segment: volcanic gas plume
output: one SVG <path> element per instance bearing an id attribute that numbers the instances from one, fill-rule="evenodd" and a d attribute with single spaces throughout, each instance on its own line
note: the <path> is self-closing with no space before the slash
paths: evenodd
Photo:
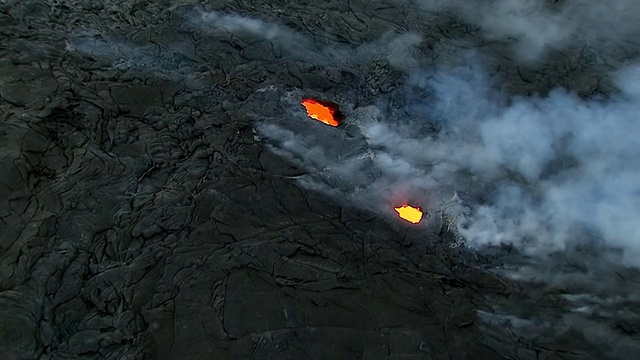
<path id="1" fill-rule="evenodd" d="M 350 82 L 314 96 L 341 97 L 341 105 L 349 109 L 349 124 L 338 131 L 309 126 L 299 107 L 304 106 L 309 117 L 332 127 L 341 125 L 336 106 L 311 98 L 300 98 L 318 89 L 304 88 L 282 92 L 283 117 L 265 114 L 257 119 L 257 128 L 277 153 L 305 170 L 296 179 L 302 186 L 394 221 L 405 221 L 419 233 L 440 235 L 445 230 L 455 239 L 450 246 L 467 245 L 482 252 L 490 246 L 527 255 L 527 260 L 553 269 L 544 281 L 561 278 L 552 256 L 564 257 L 573 250 L 596 243 L 606 249 L 617 248 L 611 257 L 623 264 L 640 265 L 640 202 L 636 201 L 640 192 L 640 122 L 636 121 L 640 108 L 640 67 L 593 49 L 619 49 L 617 44 L 602 46 L 602 42 L 619 36 L 625 51 L 638 46 L 631 44 L 637 31 L 638 21 L 617 21 L 635 16 L 636 1 L 620 0 L 625 9 L 602 16 L 601 6 L 588 6 L 589 0 L 574 0 L 588 16 L 574 16 L 572 9 L 547 11 L 543 3 L 524 0 L 484 2 L 471 0 L 425 1 L 421 4 L 437 4 L 438 10 L 455 3 L 455 9 L 487 37 L 472 50 L 473 42 L 443 41 L 413 48 L 423 39 L 417 35 L 403 37 L 401 51 L 379 52 L 373 44 L 358 47 L 358 51 L 318 51 L 316 46 L 300 47 L 301 41 L 289 42 L 288 32 L 271 31 L 285 49 L 297 48 L 290 56 L 305 57 L 319 66 L 330 64 L 361 73 L 353 54 L 370 53 L 369 59 L 385 58 L 390 68 L 405 75 L 384 91 L 376 81 L 378 61 L 362 83 Z M 573 60 L 562 67 L 585 63 L 607 65 L 576 68 L 577 74 L 559 74 L 556 63 L 546 68 L 531 68 L 521 74 L 515 59 L 505 62 L 485 40 L 497 39 L 516 45 L 521 58 L 531 64 L 558 59 L 541 57 L 550 49 Z M 582 95 L 594 94 L 599 80 L 607 78 L 614 89 L 598 88 L 608 95 L 595 98 Z M 585 44 L 563 54 L 560 48 L 573 42 Z M 588 271 L 599 265 L 584 257 Z M 573 286 L 578 275 L 571 273 L 566 282 Z M 573 35 L 590 29 L 576 40 Z M 499 271 L 518 268 L 510 264 Z M 252 23 L 249 29 L 265 29 Z M 605 20 L 594 25 L 594 17 Z M 501 69 L 518 69 L 512 72 L 497 71 Z"/>
<path id="2" fill-rule="evenodd" d="M 402 198 L 446 207 L 444 213 L 456 220 L 457 230 L 472 247 L 502 244 L 515 245 L 525 251 L 542 254 L 563 249 L 597 235 L 605 244 L 626 250 L 623 263 L 640 264 L 634 254 L 640 254 L 640 228 L 636 220 L 640 215 L 640 205 L 634 200 L 640 191 L 639 171 L 640 145 L 636 136 L 640 131 L 637 120 L 639 92 L 634 82 L 640 79 L 640 68 L 631 67 L 614 74 L 613 78 L 621 93 L 606 100 L 584 100 L 562 89 L 556 89 L 545 97 L 519 98 L 505 101 L 506 95 L 495 89 L 487 73 L 479 65 L 445 70 L 425 78 L 419 71 L 410 77 L 403 90 L 408 94 L 430 93 L 431 95 L 409 101 L 403 115 L 390 114 L 375 106 L 355 110 L 350 113 L 351 122 L 361 130 L 363 147 L 336 154 L 337 148 L 348 146 L 345 141 L 312 132 L 283 137 L 288 132 L 276 131 L 278 126 L 262 127 L 263 134 L 286 144 L 286 151 L 298 159 L 303 159 L 315 169 L 304 178 L 304 184 L 381 213 L 393 208 L 395 195 L 401 187 Z M 329 109 L 308 98 L 311 115 L 332 114 Z M 444 204 L 454 193 L 465 194 L 464 204 Z M 423 122 L 425 118 L 437 124 L 438 132 L 425 132 Z M 430 209 L 429 213 L 440 214 L 438 209 Z"/>

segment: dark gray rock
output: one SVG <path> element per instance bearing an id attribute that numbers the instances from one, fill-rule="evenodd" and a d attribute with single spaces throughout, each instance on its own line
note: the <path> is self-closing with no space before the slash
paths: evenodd
<path id="1" fill-rule="evenodd" d="M 566 319 L 571 307 L 542 285 L 514 282 L 484 268 L 505 261 L 507 250 L 481 254 L 449 246 L 454 236 L 438 212 L 431 214 L 429 228 L 410 229 L 363 203 L 348 204 L 305 185 L 314 182 L 353 194 L 379 177 L 379 170 L 365 160 L 359 166 L 371 169 L 367 176 L 346 184 L 325 168 L 347 155 L 367 155 L 369 149 L 355 118 L 374 105 L 403 121 L 416 112 L 408 107 L 412 98 L 430 95 L 426 89 L 403 87 L 413 69 L 438 69 L 465 63 L 469 48 L 490 54 L 486 64 L 509 94 L 524 95 L 548 92 L 552 86 L 563 85 L 584 96 L 611 91 L 604 73 L 622 64 L 624 57 L 590 51 L 588 47 L 555 52 L 540 65 L 519 65 L 505 43 L 484 38 L 478 28 L 446 12 L 430 13 L 404 1 L 262 2 L 236 0 L 212 2 L 174 1 L 4 1 L 0 3 L 0 359 L 621 359 L 637 347 L 638 318 L 616 319 L 595 316 L 569 320 L 594 330 L 590 338 L 554 320 Z M 292 143 L 303 137 L 332 145 L 311 165 L 286 158 L 281 146 L 259 135 L 258 127 L 272 124 L 292 133 Z M 308 119 L 298 101 L 306 95 L 335 101 L 346 114 L 345 124 L 334 130 Z M 636 286 L 638 274 L 630 270 L 615 289 Z M 637 299 L 624 304 L 626 314 L 638 314 Z M 436 119 L 425 119 L 421 132 L 434 132 Z M 424 37 L 418 46 L 413 36 L 401 35 L 408 29 Z M 600 342 L 596 336 L 614 330 L 616 334 Z"/>

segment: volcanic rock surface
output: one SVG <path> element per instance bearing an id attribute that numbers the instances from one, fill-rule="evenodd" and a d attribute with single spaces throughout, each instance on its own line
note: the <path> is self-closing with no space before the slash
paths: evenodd
<path id="1" fill-rule="evenodd" d="M 541 64 L 525 65 L 515 60 L 509 43 L 484 39 L 478 28 L 448 12 L 430 12 L 405 1 L 184 1 L 2 0 L 0 12 L 0 359 L 623 359 L 628 349 L 637 349 L 638 320 L 591 316 L 587 322 L 600 327 L 592 339 L 569 327 L 544 327 L 569 312 L 559 290 L 509 279 L 487 269 L 503 262 L 509 249 L 484 254 L 451 245 L 456 237 L 437 213 L 431 214 L 428 231 L 300 185 L 308 170 L 285 157 L 257 130 L 260 124 L 284 124 L 296 136 L 314 134 L 332 144 L 331 156 L 368 152 L 357 123 L 359 109 L 374 105 L 386 113 L 398 112 L 413 95 L 399 90 L 412 68 L 434 69 L 464 63 L 469 49 L 482 50 L 493 59 L 489 66 L 503 81 L 505 91 L 517 95 L 543 94 L 558 85 L 585 96 L 610 93 L 611 87 L 602 72 L 610 60 L 590 60 L 587 46 L 552 52 Z M 333 129 L 307 119 L 298 100 L 306 96 L 338 103 L 346 115 L 343 126 Z M 622 286 L 638 286 L 634 270 L 616 270 Z M 526 312 L 537 316 L 533 327 L 523 325 Z M 496 313 L 499 304 L 521 316 Z M 624 309 L 634 314 L 638 303 L 627 301 Z M 599 333 L 611 335 L 610 341 L 596 342 Z M 405 32 L 422 35 L 420 44 Z M 361 185 L 338 183 L 350 190 Z"/>

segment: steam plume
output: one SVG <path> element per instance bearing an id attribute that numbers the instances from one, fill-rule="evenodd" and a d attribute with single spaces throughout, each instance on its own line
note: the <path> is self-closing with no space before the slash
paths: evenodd
<path id="1" fill-rule="evenodd" d="M 200 9 L 189 15 L 189 24 L 184 25 L 189 29 L 205 30 L 214 35 L 234 34 L 240 36 L 249 36 L 267 40 L 285 54 L 289 60 L 302 61 L 318 65 L 348 66 L 363 65 L 370 62 L 372 58 L 377 56 L 389 59 L 391 65 L 399 69 L 406 70 L 413 68 L 418 62 L 411 51 L 412 47 L 420 43 L 422 39 L 420 35 L 413 33 L 398 33 L 393 30 L 386 31 L 376 41 L 366 42 L 354 48 L 333 43 L 321 44 L 319 40 L 299 33 L 289 27 L 257 19 L 238 15 Z"/>
<path id="2" fill-rule="evenodd" d="M 348 67 L 363 61 L 362 56 L 384 55 L 390 60 L 404 58 L 390 55 L 395 51 L 405 52 L 410 61 L 395 61 L 396 66 L 411 74 L 405 85 L 389 96 L 406 97 L 406 118 L 374 106 L 352 109 L 349 122 L 360 129 L 361 138 L 352 141 L 342 136 L 336 151 L 336 137 L 310 127 L 306 128 L 286 121 L 260 124 L 258 128 L 264 136 L 274 141 L 279 152 L 307 167 L 311 174 L 302 181 L 308 186 L 335 194 L 348 201 L 386 213 L 395 201 L 416 200 L 427 203 L 431 214 L 442 212 L 457 220 L 458 228 L 470 247 L 511 243 L 527 253 L 543 253 L 562 249 L 571 244 L 598 239 L 610 246 L 624 249 L 626 263 L 639 265 L 640 243 L 640 207 L 635 200 L 640 191 L 640 141 L 636 136 L 640 129 L 636 116 L 640 111 L 640 67 L 628 66 L 612 75 L 620 93 L 607 99 L 584 100 L 562 88 L 555 89 L 546 96 L 510 98 L 498 90 L 499 85 L 471 60 L 468 67 L 439 70 L 435 73 L 419 71 L 411 49 L 421 41 L 419 35 L 386 33 L 380 41 L 360 45 L 354 49 L 338 46 L 324 47 L 286 27 L 236 15 L 201 11 L 191 19 L 194 24 L 204 26 L 214 34 L 226 32 L 262 37 L 286 49 L 292 59 L 313 61 L 317 64 L 333 63 Z M 603 16 L 598 15 L 603 5 L 587 7 L 584 0 L 552 8 L 534 1 L 463 2 L 424 1 L 420 3 L 428 10 L 450 10 L 479 25 L 488 36 L 518 38 L 529 59 L 537 57 L 548 47 L 562 46 L 580 33 L 589 38 L 623 40 L 636 33 L 640 26 L 623 20 L 633 16 L 635 2 L 621 1 Z M 300 107 L 298 100 L 288 101 L 292 110 Z M 438 131 L 426 131 L 427 123 L 436 127 Z M 431 94 L 420 96 L 406 94 Z"/>
<path id="3" fill-rule="evenodd" d="M 616 81 L 621 93 L 606 100 L 584 100 L 562 89 L 555 89 L 547 97 L 517 98 L 508 101 L 493 88 L 489 80 L 479 68 L 452 69 L 427 78 L 417 75 L 407 84 L 408 88 L 429 88 L 434 94 L 411 105 L 429 113 L 429 118 L 441 127 L 439 133 L 420 133 L 415 130 L 423 124 L 386 117 L 376 108 L 354 114 L 352 121 L 359 124 L 370 152 L 368 157 L 364 151 L 345 158 L 318 155 L 333 144 L 312 135 L 288 138 L 280 144 L 301 159 L 312 152 L 309 162 L 315 170 L 323 168 L 322 179 L 340 179 L 345 200 L 362 202 L 366 198 L 376 200 L 378 208 L 388 207 L 395 189 L 402 189 L 403 196 L 426 197 L 425 201 L 442 203 L 436 194 L 452 194 L 446 189 L 469 195 L 473 199 L 450 214 L 458 219 L 459 230 L 471 246 L 493 245 L 503 243 L 513 244 L 526 251 L 537 253 L 564 249 L 568 244 L 593 237 L 601 238 L 609 245 L 625 249 L 627 263 L 639 265 L 640 243 L 640 205 L 636 200 L 640 190 L 640 123 L 637 119 L 640 109 L 640 92 L 637 87 L 640 77 L 640 67 L 631 67 L 616 73 Z M 283 140 L 272 124 L 261 128 L 267 137 Z M 379 173 L 371 175 L 371 166 L 364 163 L 366 158 Z"/>
<path id="4" fill-rule="evenodd" d="M 582 0 L 494 0 L 490 1 L 478 0 L 417 0 L 422 8 L 430 12 L 451 11 L 467 22 L 476 25 L 488 39 L 515 41 L 515 48 L 522 61 L 537 61 L 551 49 L 563 49 L 569 47 L 591 47 L 597 52 L 617 56 L 637 56 L 640 45 L 637 41 L 640 30 L 640 3 L 634 0 L 621 0 L 613 2 Z M 403 4 L 408 1 L 400 0 Z"/>

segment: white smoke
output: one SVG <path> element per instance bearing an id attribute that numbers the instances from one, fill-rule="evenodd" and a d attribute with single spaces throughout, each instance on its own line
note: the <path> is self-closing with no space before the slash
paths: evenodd
<path id="1" fill-rule="evenodd" d="M 589 46 L 600 52 L 638 52 L 640 45 L 637 40 L 640 33 L 640 2 L 633 0 L 601 1 L 583 0 L 559 0 L 555 1 L 527 0 L 416 0 L 422 9 L 432 12 L 452 12 L 460 17 L 466 22 L 479 27 L 485 37 L 490 39 L 515 41 L 517 52 L 521 60 L 530 61 L 538 60 L 551 49 L 562 49 L 569 46 Z M 403 0 L 397 0 L 402 3 L 408 3 Z"/>
<path id="2" fill-rule="evenodd" d="M 258 19 L 247 17 L 232 13 L 228 14 L 215 11 L 198 11 L 197 15 L 191 19 L 198 24 L 203 25 L 211 31 L 224 32 L 235 34 L 247 33 L 256 36 L 263 37 L 268 40 L 278 42 L 283 42 L 291 45 L 302 42 L 307 42 L 307 39 L 294 31 L 283 26 L 273 23 L 269 23 Z"/>
<path id="3" fill-rule="evenodd" d="M 640 204 L 636 202 L 640 187 L 640 141 L 636 135 L 639 130 L 640 98 L 635 85 L 640 79 L 638 67 L 622 70 L 617 76 L 617 84 L 622 93 L 604 101 L 585 101 L 558 88 L 545 98 L 516 98 L 510 105 L 479 118 L 469 120 L 467 131 L 480 133 L 471 145 L 468 138 L 463 142 L 456 137 L 448 139 L 453 149 L 471 147 L 484 159 L 488 159 L 491 167 L 500 167 L 504 175 L 497 177 L 481 170 L 471 156 L 466 166 L 479 181 L 491 181 L 495 183 L 494 198 L 490 203 L 479 207 L 463 221 L 462 233 L 475 244 L 513 243 L 529 250 L 562 249 L 569 242 L 580 240 L 580 229 L 587 230 L 610 245 L 626 249 L 625 260 L 629 263 L 640 264 L 640 223 L 634 220 L 640 215 Z M 467 100 L 472 101 L 486 101 L 475 97 Z M 562 162 L 569 162 L 569 166 L 564 167 Z"/>
<path id="4" fill-rule="evenodd" d="M 303 35 L 289 27 L 275 23 L 231 13 L 226 13 L 210 10 L 199 9 L 188 15 L 189 23 L 184 25 L 189 30 L 205 30 L 216 36 L 234 35 L 240 37 L 245 36 L 267 40 L 281 52 L 286 53 L 288 60 L 302 61 L 318 65 L 350 66 L 367 64 L 375 57 L 382 57 L 387 59 L 391 65 L 399 69 L 407 70 L 415 67 L 419 63 L 411 49 L 422 41 L 422 37 L 416 33 L 404 32 L 400 33 L 394 30 L 385 31 L 377 40 L 364 43 L 357 47 L 341 46 L 334 43 L 320 44 L 318 40 L 312 37 Z"/>
<path id="5" fill-rule="evenodd" d="M 508 98 L 481 68 L 476 66 L 443 70 L 431 75 L 416 70 L 419 62 L 412 50 L 422 40 L 419 35 L 387 32 L 380 40 L 354 47 L 323 46 L 287 27 L 252 18 L 200 9 L 189 17 L 192 23 L 216 36 L 226 33 L 265 39 L 287 51 L 290 60 L 305 60 L 349 67 L 381 55 L 394 65 L 412 74 L 403 89 L 397 90 L 396 95 L 431 93 L 427 96 L 412 96 L 406 100 L 414 118 L 401 119 L 375 106 L 354 109 L 349 115 L 350 126 L 357 126 L 362 137 L 351 145 L 345 136 L 336 138 L 318 129 L 309 132 L 297 125 L 264 123 L 258 127 L 264 136 L 275 141 L 277 150 L 304 166 L 313 174 L 303 180 L 305 185 L 339 195 L 345 200 L 384 212 L 399 202 L 419 202 L 433 215 L 441 211 L 454 218 L 469 246 L 512 244 L 527 252 L 540 253 L 563 249 L 568 245 L 597 239 L 611 246 L 625 249 L 625 262 L 640 265 L 640 215 L 640 205 L 635 201 L 640 191 L 640 125 L 636 118 L 640 111 L 640 67 L 627 67 L 612 76 L 620 92 L 605 100 L 584 100 L 564 89 L 555 89 L 546 96 Z M 538 1 L 425 1 L 420 2 L 427 10 L 456 12 L 468 21 L 479 25 L 487 36 L 518 38 L 529 59 L 538 57 L 547 47 L 559 47 L 577 37 L 623 41 L 640 29 L 640 23 L 629 22 L 640 8 L 632 1 L 621 1 L 601 14 L 605 5 L 586 6 L 586 1 L 567 3 L 551 8 Z M 465 204 L 442 203 L 454 193 L 467 195 Z M 422 132 L 426 120 L 438 124 L 439 132 Z M 293 100 L 290 106 L 301 107 Z M 304 116 L 299 109 L 295 116 Z"/>
<path id="6" fill-rule="evenodd" d="M 281 98 L 288 112 L 280 117 L 272 113 L 256 116 L 256 127 L 275 152 L 307 170 L 307 175 L 295 176 L 302 185 L 378 213 L 397 223 L 419 230 L 427 242 L 430 234 L 452 226 L 467 246 L 477 248 L 508 244 L 530 255 L 548 255 L 584 243 L 620 249 L 622 257 L 569 251 L 540 261 L 537 256 L 522 258 L 493 269 L 520 281 L 542 281 L 550 288 L 609 300 L 611 291 L 628 300 L 637 299 L 637 291 L 608 266 L 609 259 L 621 260 L 625 265 L 640 266 L 640 136 L 640 66 L 628 66 L 611 75 L 619 92 L 603 99 L 584 99 L 560 87 L 543 96 L 511 97 L 477 63 L 480 57 L 466 56 L 469 67 L 418 70 L 424 65 L 415 51 L 422 37 L 411 33 L 386 32 L 380 39 L 351 48 L 335 44 L 321 44 L 311 35 L 303 36 L 291 28 L 241 16 L 201 10 L 190 21 L 199 28 L 204 27 L 213 38 L 229 34 L 267 40 L 291 60 L 352 70 L 378 57 L 410 75 L 404 86 L 379 99 L 378 105 L 360 106 L 343 102 L 339 104 L 348 115 L 342 128 L 331 128 L 307 118 L 299 102 L 309 91 L 293 90 Z M 587 46 L 601 52 L 633 52 L 639 49 L 636 43 L 624 43 L 640 33 L 640 21 L 636 21 L 640 3 L 628 0 L 611 3 L 576 0 L 548 8 L 542 1 L 511 0 L 477 1 L 469 0 L 419 1 L 429 11 L 452 11 L 470 23 L 477 25 L 486 38 L 514 41 L 521 61 L 541 61 L 550 49 Z M 581 333 L 590 343 L 613 349 L 607 354 L 615 356 L 638 348 L 636 344 L 590 318 L 593 313 L 603 317 L 637 319 L 635 312 L 621 313 L 617 303 L 611 306 L 590 300 L 565 299 L 576 309 L 564 317 L 560 306 L 555 314 L 542 306 L 537 314 L 534 299 L 528 307 L 516 301 L 517 316 L 491 318 L 480 316 L 496 329 L 521 335 L 539 340 L 542 332 L 551 338 L 571 329 Z M 420 206 L 427 211 L 427 219 L 417 226 L 401 223 L 392 208 L 404 203 Z M 403 111 L 392 112 L 383 104 L 391 98 L 404 99 Z M 281 91 L 273 87 L 257 93 L 272 100 Z M 571 267 L 575 262 L 582 271 L 556 267 L 561 264 Z M 616 53 L 608 58 L 621 59 Z M 607 282 L 593 281 L 605 277 Z"/>
<path id="7" fill-rule="evenodd" d="M 441 205 L 441 194 L 451 194 L 451 190 L 485 199 L 470 202 L 452 215 L 457 218 L 460 232 L 471 246 L 512 244 L 527 252 L 539 254 L 564 249 L 568 244 L 600 238 L 608 245 L 625 250 L 624 262 L 640 266 L 640 204 L 637 200 L 640 193 L 640 100 L 640 67 L 631 67 L 617 73 L 615 77 L 620 93 L 605 100 L 584 100 L 562 89 L 555 89 L 547 97 L 515 98 L 507 102 L 479 68 L 452 69 L 426 79 L 416 75 L 406 87 L 428 87 L 434 94 L 414 104 L 438 121 L 443 129 L 437 134 L 415 131 L 422 124 L 390 118 L 374 108 L 352 113 L 350 120 L 361 128 L 370 156 L 363 156 L 364 152 L 341 158 L 321 154 L 335 144 L 310 135 L 292 140 L 293 136 L 282 137 L 273 125 L 260 127 L 264 135 L 280 141 L 283 148 L 300 159 L 313 159 L 313 169 L 325 168 L 324 178 L 337 178 L 346 189 L 351 184 L 362 184 L 342 193 L 346 201 L 355 201 L 370 206 L 374 201 L 378 209 L 392 207 L 394 198 Z M 479 189 L 487 189 L 487 195 L 479 196 Z M 380 172 L 372 176 L 371 168 Z"/>

